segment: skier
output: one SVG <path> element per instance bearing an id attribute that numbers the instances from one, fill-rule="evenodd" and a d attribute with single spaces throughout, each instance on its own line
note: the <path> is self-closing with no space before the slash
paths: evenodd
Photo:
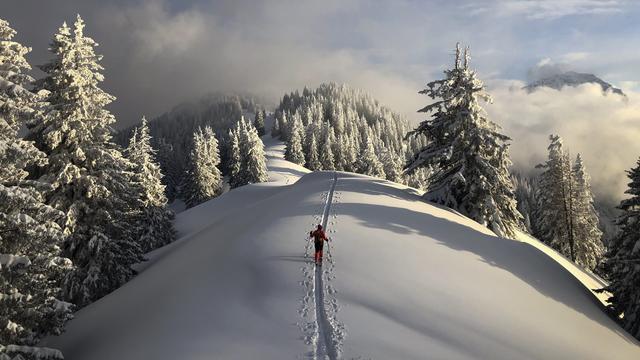
<path id="1" fill-rule="evenodd" d="M 315 255 L 314 259 L 316 264 L 320 265 L 322 263 L 323 251 L 323 245 L 325 240 L 329 241 L 323 229 L 322 225 L 318 224 L 316 230 L 310 232 L 310 237 L 314 238 Z"/>

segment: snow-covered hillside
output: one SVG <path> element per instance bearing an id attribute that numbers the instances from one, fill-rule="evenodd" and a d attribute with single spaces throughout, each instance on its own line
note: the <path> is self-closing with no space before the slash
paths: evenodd
<path id="1" fill-rule="evenodd" d="M 572 273 L 540 249 L 528 243 L 497 238 L 486 228 L 449 210 L 426 203 L 410 189 L 386 181 L 352 173 L 310 172 L 281 159 L 282 145 L 272 142 L 267 149 L 272 182 L 242 187 L 179 214 L 175 222 L 182 239 L 149 255 L 151 260 L 142 266 L 140 274 L 120 289 L 80 311 L 62 336 L 47 339 L 44 344 L 60 348 L 70 360 L 185 359 L 353 359 L 640 359 L 640 345 L 602 312 L 600 303 L 592 293 Z M 331 240 L 329 260 L 319 269 L 305 255 L 309 230 L 319 222 L 326 222 Z"/>

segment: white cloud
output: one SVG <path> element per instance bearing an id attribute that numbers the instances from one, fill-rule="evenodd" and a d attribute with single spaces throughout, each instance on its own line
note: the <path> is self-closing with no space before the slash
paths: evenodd
<path id="1" fill-rule="evenodd" d="M 551 58 L 544 58 L 539 61 L 534 67 L 530 68 L 527 74 L 527 77 L 530 82 L 532 82 L 552 76 L 558 74 L 568 71 L 570 68 L 569 64 L 565 63 L 558 63 L 554 62 Z"/>
<path id="2" fill-rule="evenodd" d="M 205 5 L 188 7 L 180 12 L 171 11 L 166 2 L 147 0 L 133 5 L 108 7 L 92 25 L 97 31 L 107 67 L 107 85 L 114 84 L 113 92 L 120 98 L 114 105 L 114 110 L 137 114 L 131 119 L 120 119 L 122 124 L 130 123 L 143 114 L 153 116 L 182 101 L 189 101 L 211 91 L 233 92 L 247 92 L 263 96 L 275 102 L 286 92 L 307 86 L 314 87 L 323 82 L 334 81 L 365 89 L 381 101 L 413 117 L 422 99 L 417 93 L 422 81 L 413 81 L 396 72 L 385 63 L 371 61 L 371 53 L 377 53 L 377 49 L 339 48 L 325 42 L 335 41 L 335 35 L 327 36 L 328 28 L 324 21 L 353 10 L 356 2 L 346 4 L 339 2 L 317 5 L 300 5 L 295 2 L 269 4 L 255 3 L 229 3 L 229 10 L 221 3 L 214 4 L 222 12 L 217 12 Z"/>
<path id="3" fill-rule="evenodd" d="M 507 81 L 492 84 L 491 93 L 494 99 L 494 103 L 485 107 L 492 119 L 503 127 L 505 133 L 512 138 L 511 155 L 517 169 L 524 171 L 532 171 L 535 165 L 543 161 L 547 157 L 548 134 L 558 134 L 563 137 L 565 145 L 574 157 L 578 153 L 582 154 L 591 177 L 594 191 L 599 198 L 614 201 L 620 200 L 628 182 L 624 171 L 633 166 L 640 154 L 640 92 L 627 92 L 627 99 L 614 94 L 603 95 L 599 85 L 585 84 L 578 87 L 565 87 L 560 91 L 548 88 L 542 88 L 530 94 L 521 89 L 524 83 L 516 81 Z"/>
<path id="4" fill-rule="evenodd" d="M 623 11 L 624 4 L 622 1 L 608 0 L 519 0 L 515 1 L 511 0 L 501 0 L 488 4 L 484 3 L 479 5 L 469 4 L 465 6 L 471 10 L 471 15 L 484 15 L 490 13 L 499 16 L 521 16 L 533 20 L 539 20 L 543 19 L 548 20 L 574 15 L 585 15 L 608 14 L 619 13 Z"/>
<path id="5" fill-rule="evenodd" d="M 577 51 L 575 52 L 571 52 L 561 55 L 560 60 L 561 62 L 572 63 L 578 62 L 586 60 L 590 57 L 590 53 L 588 52 L 581 51 Z"/>

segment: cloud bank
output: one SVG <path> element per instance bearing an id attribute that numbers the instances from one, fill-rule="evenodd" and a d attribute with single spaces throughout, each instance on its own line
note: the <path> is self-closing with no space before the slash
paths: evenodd
<path id="1" fill-rule="evenodd" d="M 535 165 L 544 161 L 547 157 L 548 135 L 559 134 L 564 140 L 564 145 L 574 159 L 578 152 L 582 154 L 592 179 L 593 190 L 599 199 L 611 203 L 619 201 L 627 187 L 628 180 L 624 170 L 631 168 L 640 155 L 640 93 L 627 90 L 627 98 L 613 94 L 603 95 L 600 85 L 592 84 L 585 84 L 578 87 L 565 87 L 560 91 L 548 88 L 540 88 L 531 94 L 521 89 L 525 84 L 519 81 L 503 81 L 491 84 L 494 103 L 484 106 L 492 120 L 500 124 L 506 134 L 512 137 L 511 156 L 517 170 L 527 173 L 533 173 Z"/>
<path id="2" fill-rule="evenodd" d="M 97 51 L 105 56 L 103 62 L 106 69 L 105 89 L 119 98 L 110 107 L 117 116 L 119 126 L 126 126 L 138 120 L 142 115 L 155 116 L 182 102 L 196 99 L 209 92 L 232 92 L 256 94 L 275 103 L 284 93 L 307 86 L 315 87 L 323 82 L 334 81 L 365 89 L 381 101 L 398 109 L 408 109 L 411 115 L 420 105 L 420 97 L 417 93 L 421 82 L 394 71 L 388 64 L 371 60 L 371 54 L 378 52 L 340 43 L 340 35 L 330 23 L 351 16 L 362 5 L 357 1 L 325 1 L 318 3 L 291 1 L 270 2 L 252 1 L 189 1 L 181 2 L 154 0 L 101 2 L 72 0 L 62 5 L 25 0 L 11 5 L 13 17 L 8 18 L 19 33 L 19 40 L 35 49 L 29 58 L 33 64 L 42 64 L 50 58 L 46 44 L 63 21 L 73 22 L 76 12 L 80 12 L 87 24 L 85 34 L 94 38 L 100 45 Z M 46 21 L 35 29 L 30 25 L 34 20 L 28 16 L 35 8 L 47 14 Z M 355 36 L 355 24 L 350 26 L 351 36 Z"/>
<path id="3" fill-rule="evenodd" d="M 465 2 L 438 0 L 426 2 L 403 0 L 390 2 L 355 0 L 302 1 L 298 0 L 265 1 L 257 0 L 10 0 L 0 2 L 0 14 L 18 30 L 18 40 L 35 49 L 28 59 L 34 65 L 44 63 L 50 56 L 46 49 L 53 34 L 64 20 L 72 21 L 79 12 L 88 23 L 84 32 L 98 41 L 106 70 L 104 88 L 119 99 L 109 107 L 118 118 L 118 126 L 128 126 L 144 115 L 152 118 L 181 102 L 196 99 L 209 92 L 250 92 L 275 102 L 284 92 L 333 81 L 364 89 L 383 103 L 415 122 L 425 118 L 415 112 L 431 100 L 417 93 L 427 82 L 442 77 L 442 71 L 452 64 L 452 50 L 457 41 L 471 45 L 472 65 L 488 84 L 496 103 L 485 106 L 494 120 L 504 126 L 506 133 L 513 137 L 512 153 L 517 167 L 527 170 L 545 158 L 548 134 L 561 134 L 572 153 L 582 152 L 593 178 L 594 190 L 602 197 L 620 199 L 626 183 L 623 171 L 632 166 L 640 151 L 633 139 L 638 137 L 638 91 L 640 87 L 638 72 L 640 34 L 637 30 L 638 5 L 627 1 L 574 0 L 562 1 L 501 1 Z M 534 79 L 569 68 L 577 71 L 593 73 L 623 89 L 629 95 L 627 104 L 615 96 L 603 97 L 597 88 L 585 86 L 560 90 L 542 89 L 529 95 L 520 90 L 522 81 L 505 79 Z M 532 71 L 528 69 L 544 57 Z"/>

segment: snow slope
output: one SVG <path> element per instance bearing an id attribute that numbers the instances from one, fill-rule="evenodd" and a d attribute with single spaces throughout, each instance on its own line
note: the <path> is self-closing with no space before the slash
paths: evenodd
<path id="1" fill-rule="evenodd" d="M 245 186 L 179 214 L 176 223 L 182 239 L 149 255 L 152 259 L 138 276 L 118 290 L 79 312 L 64 335 L 47 339 L 43 345 L 61 348 L 68 359 L 293 359 L 297 358 L 328 359 L 640 359 L 639 344 L 602 312 L 597 298 L 570 272 L 544 252 L 526 242 L 501 239 L 482 226 L 451 211 L 421 201 L 417 195 L 394 183 L 352 173 L 308 172 L 280 159 L 281 149 L 273 142 L 268 149 L 273 183 Z M 325 264 L 318 268 L 303 255 L 310 250 L 306 238 L 313 225 L 325 221 L 332 240 Z"/>

